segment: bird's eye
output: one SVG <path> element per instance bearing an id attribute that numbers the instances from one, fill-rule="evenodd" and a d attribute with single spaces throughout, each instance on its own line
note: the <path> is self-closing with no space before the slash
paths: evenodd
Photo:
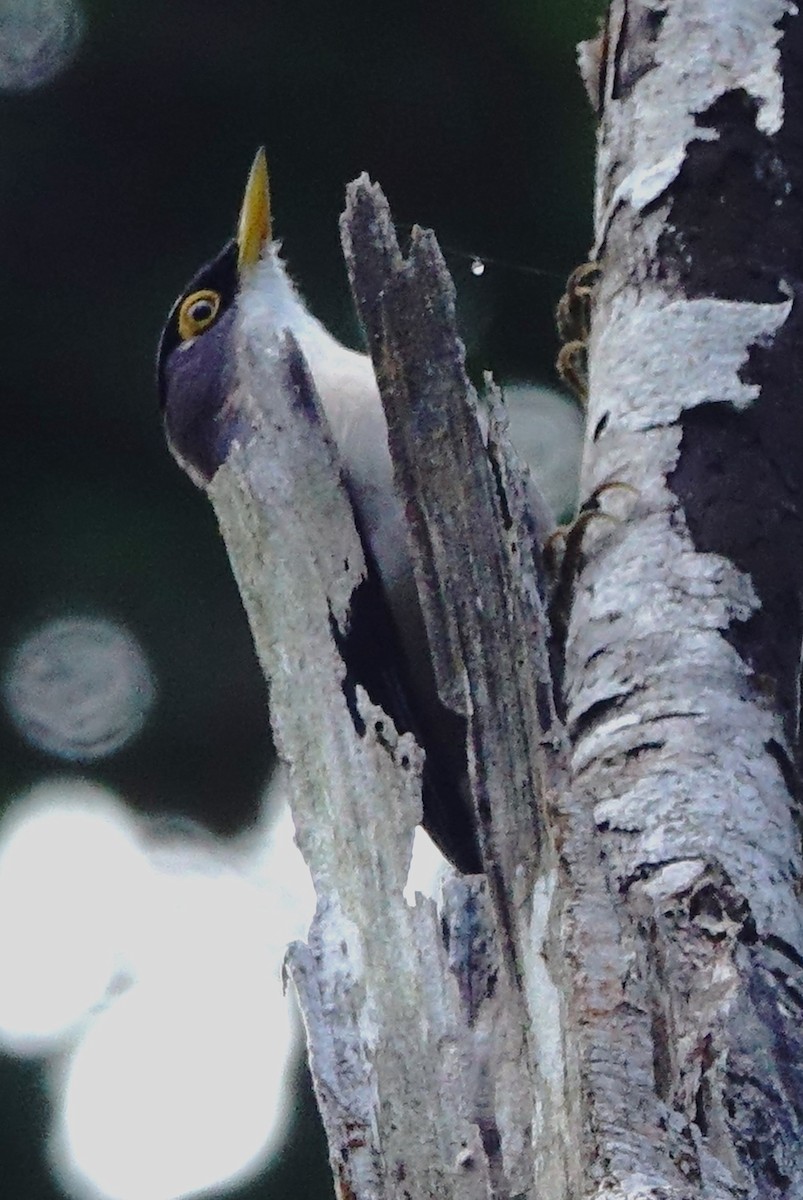
<path id="1" fill-rule="evenodd" d="M 219 293 L 210 289 L 206 289 L 193 293 L 185 298 L 180 307 L 178 317 L 178 325 L 180 338 L 185 341 L 196 336 L 201 333 L 213 323 L 219 311 L 221 298 Z"/>

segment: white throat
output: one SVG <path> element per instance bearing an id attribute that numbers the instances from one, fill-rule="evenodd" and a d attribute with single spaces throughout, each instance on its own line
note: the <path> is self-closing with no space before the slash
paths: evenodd
<path id="1" fill-rule="evenodd" d="M 264 339 L 266 351 L 286 328 L 290 330 L 298 341 L 308 365 L 334 438 L 359 517 L 387 586 L 403 571 L 407 569 L 407 535 L 403 512 L 395 492 L 387 438 L 387 427 L 370 358 L 344 346 L 309 312 L 280 259 L 278 243 L 271 243 L 243 282 L 239 304 L 250 335 L 258 343 Z"/>

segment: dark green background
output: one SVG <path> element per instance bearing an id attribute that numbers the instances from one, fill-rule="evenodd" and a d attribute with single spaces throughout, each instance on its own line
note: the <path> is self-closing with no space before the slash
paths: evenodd
<path id="1" fill-rule="evenodd" d="M 337 223 L 346 182 L 365 169 L 382 184 L 399 223 L 432 225 L 449 253 L 473 370 L 493 369 L 499 379 L 551 380 L 556 343 L 551 314 L 569 270 L 585 257 L 589 242 L 593 120 L 575 68 L 574 44 L 595 32 L 603 0 L 410 0 L 405 4 L 346 0 L 85 0 L 86 35 L 73 65 L 39 91 L 0 95 L 0 322 L 3 368 L 0 479 L 3 519 L 2 660 L 28 630 L 50 616 L 87 613 L 119 620 L 138 636 L 156 671 L 160 699 L 146 730 L 129 748 L 83 773 L 112 786 L 140 810 L 184 814 L 230 834 L 253 815 L 270 760 L 265 688 L 256 667 L 245 622 L 208 504 L 176 467 L 164 447 L 153 387 L 153 356 L 163 317 L 186 278 L 232 233 L 245 176 L 256 146 L 265 143 L 272 172 L 276 228 L 295 276 L 314 311 L 345 339 L 357 339 L 339 253 Z M 59 1195 L 44 1173 L 46 1107 L 36 1065 L 1 1061 L 0 1164 L 3 1194 L 32 1198 Z M 330 1195 L 310 1112 L 279 1164 L 239 1195 Z M 26 746 L 0 717 L 0 779 L 3 801 L 62 766 Z M 472 254 L 504 260 L 479 278 L 469 272 Z"/>

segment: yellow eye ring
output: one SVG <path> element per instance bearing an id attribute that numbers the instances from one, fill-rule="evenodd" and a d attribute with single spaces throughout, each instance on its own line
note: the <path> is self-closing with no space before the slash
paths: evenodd
<path id="1" fill-rule="evenodd" d="M 185 341 L 198 335 L 206 329 L 215 321 L 220 307 L 221 297 L 219 293 L 210 289 L 204 289 L 195 292 L 186 297 L 181 304 L 178 316 L 178 329 L 181 340 Z"/>

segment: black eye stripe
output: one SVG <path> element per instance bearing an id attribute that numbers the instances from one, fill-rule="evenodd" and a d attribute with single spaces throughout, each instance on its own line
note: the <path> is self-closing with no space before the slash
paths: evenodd
<path id="1" fill-rule="evenodd" d="M 216 258 L 202 267 L 188 283 L 173 306 L 163 329 L 157 355 L 157 383 L 160 405 L 163 409 L 166 401 L 166 364 L 171 354 L 183 344 L 184 340 L 180 335 L 179 326 L 181 312 L 186 300 L 195 293 L 206 291 L 215 292 L 219 297 L 219 306 L 215 315 L 215 324 L 229 310 L 235 300 L 239 284 L 238 261 L 238 249 L 236 241 L 231 240 Z"/>

